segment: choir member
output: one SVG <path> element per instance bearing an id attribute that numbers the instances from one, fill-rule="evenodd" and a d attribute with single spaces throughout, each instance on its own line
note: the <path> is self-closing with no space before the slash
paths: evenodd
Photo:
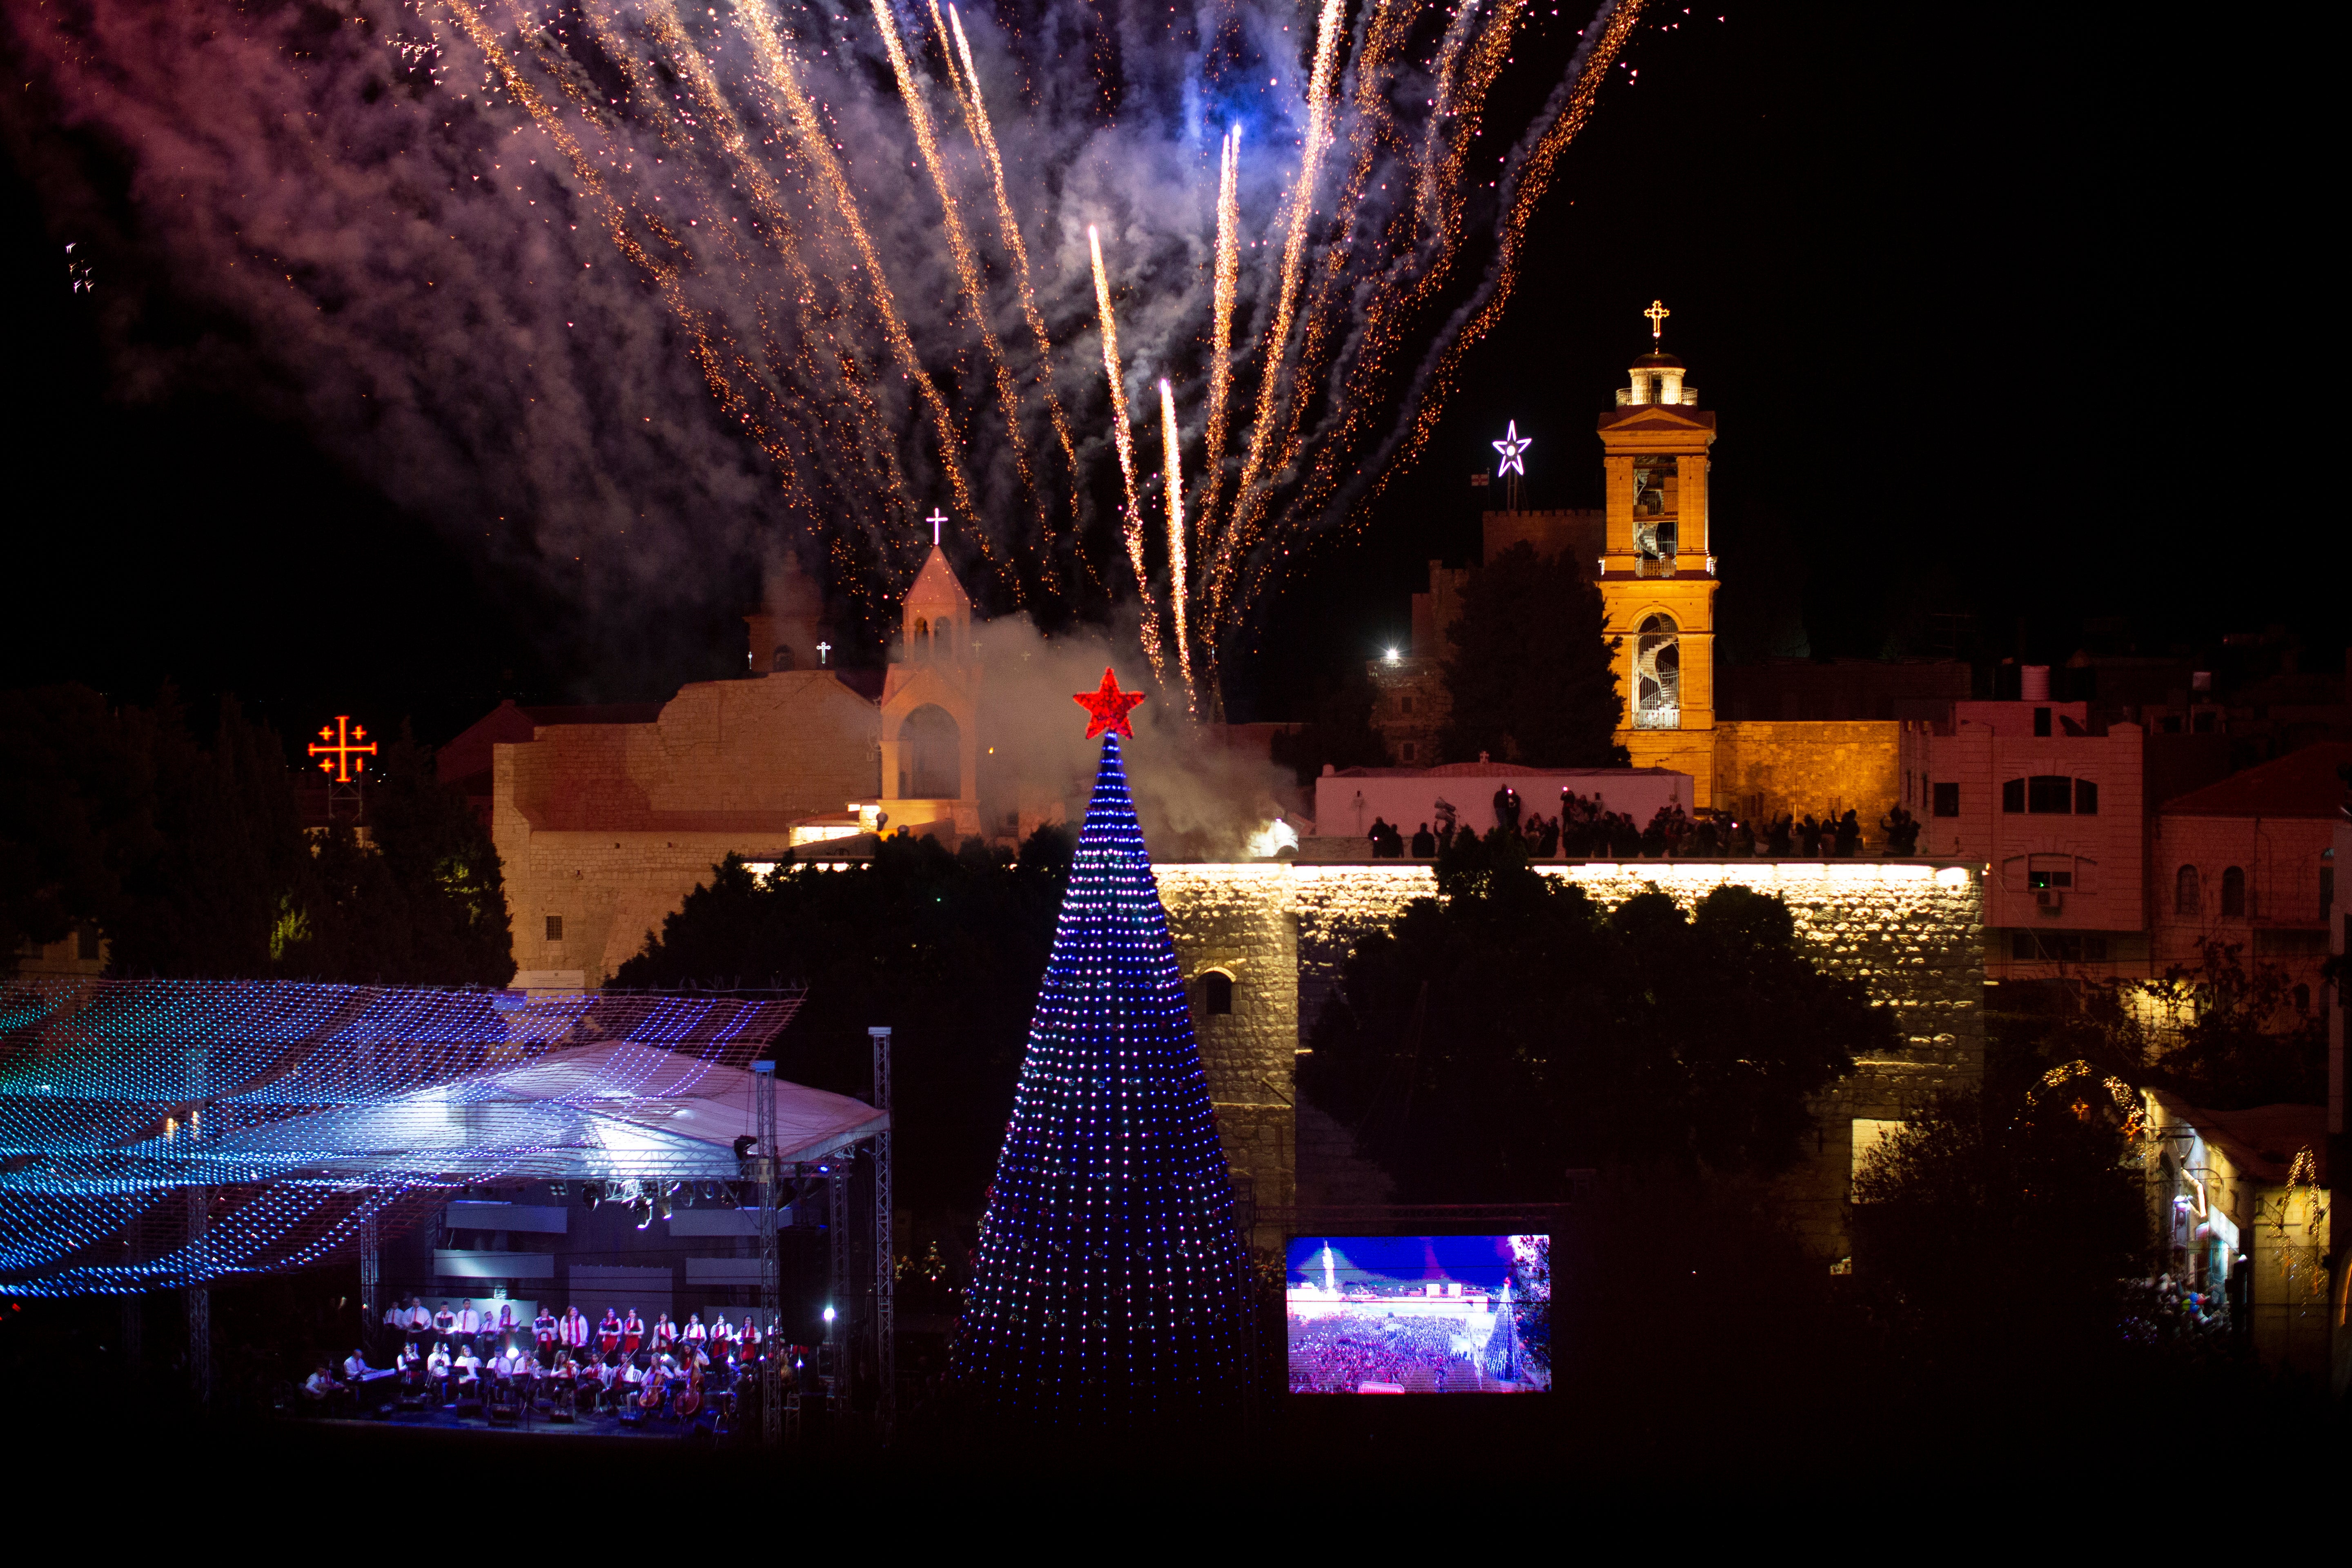
<path id="1" fill-rule="evenodd" d="M 597 1325 L 597 1346 L 602 1355 L 609 1358 L 618 1352 L 621 1335 L 621 1321 L 610 1306 Z"/>
<path id="2" fill-rule="evenodd" d="M 676 1325 L 666 1310 L 659 1314 L 653 1327 L 653 1347 L 657 1351 L 666 1352 L 671 1349 L 677 1342 L 677 1332 Z"/>
<path id="3" fill-rule="evenodd" d="M 457 1331 L 458 1315 L 445 1300 L 433 1317 L 433 1324 L 437 1337 L 444 1342 L 454 1338 Z"/>
<path id="4" fill-rule="evenodd" d="M 569 1307 L 559 1326 L 559 1340 L 571 1358 L 576 1361 L 586 1352 L 590 1336 L 590 1325 L 574 1304 Z"/>
<path id="5" fill-rule="evenodd" d="M 557 1320 L 547 1304 L 541 1303 L 533 1322 L 533 1337 L 537 1357 L 542 1365 L 551 1364 L 557 1352 Z"/>
<path id="6" fill-rule="evenodd" d="M 734 1331 L 721 1310 L 714 1314 L 714 1318 L 707 1334 L 711 1351 L 715 1358 L 725 1359 Z"/>
<path id="7" fill-rule="evenodd" d="M 691 1349 L 698 1349 L 707 1336 L 707 1331 L 699 1318 L 698 1313 L 691 1313 L 680 1334 L 681 1341 Z"/>
<path id="8" fill-rule="evenodd" d="M 486 1325 L 483 1314 L 477 1309 L 471 1299 L 465 1299 L 461 1302 L 457 1314 L 457 1333 L 467 1348 L 471 1349 L 477 1337 L 484 1331 Z"/>
<path id="9" fill-rule="evenodd" d="M 645 1322 L 633 1306 L 624 1321 L 622 1331 L 622 1354 L 633 1358 L 645 1342 Z"/>
<path id="10" fill-rule="evenodd" d="M 413 1296 L 410 1300 L 410 1305 L 406 1321 L 410 1335 L 420 1337 L 429 1332 L 434 1324 L 434 1315 L 423 1302 L 421 1297 Z"/>

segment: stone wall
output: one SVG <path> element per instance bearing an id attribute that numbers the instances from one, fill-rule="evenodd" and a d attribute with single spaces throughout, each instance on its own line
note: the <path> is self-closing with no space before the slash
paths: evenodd
<path id="1" fill-rule="evenodd" d="M 1846 1206 L 1856 1121 L 1903 1121 L 1937 1091 L 1981 1082 L 1983 1052 L 1980 870 L 1963 862 L 1720 862 L 1577 863 L 1541 868 L 1577 880 L 1602 908 L 1654 887 L 1687 909 L 1717 885 L 1746 885 L 1783 897 L 1824 971 L 1862 981 L 1876 1002 L 1895 1010 L 1906 1047 L 1895 1056 L 1867 1060 L 1817 1100 L 1815 1148 L 1781 1187 L 1792 1226 L 1824 1257 L 1847 1250 Z M 1372 864 L 1171 865 L 1156 868 L 1231 1156 L 1263 1208 L 1291 1205 L 1298 1174 L 1292 1116 L 1295 1055 L 1359 943 L 1387 928 L 1412 899 L 1434 894 L 1433 872 L 1425 865 L 1381 861 Z M 1223 968 L 1236 981 L 1232 1017 L 1202 1017 L 1200 974 Z"/>
<path id="2" fill-rule="evenodd" d="M 1878 841 L 1877 820 L 1903 796 L 1898 754 L 1900 725 L 1891 721 L 1719 721 L 1715 731 L 1715 805 L 1759 820 L 1787 812 L 1798 817 L 1825 810 L 1856 810 L 1871 843 Z"/>

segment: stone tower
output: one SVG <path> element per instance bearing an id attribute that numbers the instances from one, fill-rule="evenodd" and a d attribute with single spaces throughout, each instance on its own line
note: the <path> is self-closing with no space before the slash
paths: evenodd
<path id="1" fill-rule="evenodd" d="M 1692 776 L 1696 805 L 1713 805 L 1716 738 L 1713 607 L 1717 582 L 1709 536 L 1708 455 L 1716 432 L 1715 414 L 1699 409 L 1682 361 L 1654 347 L 1632 363 L 1629 384 L 1617 392 L 1617 406 L 1598 420 L 1606 475 L 1605 545 L 1598 580 L 1611 636 L 1622 638 L 1616 666 L 1625 705 L 1615 738 L 1627 748 L 1633 766 L 1672 768 Z M 1654 337 L 1666 312 L 1653 305 Z"/>
<path id="2" fill-rule="evenodd" d="M 972 606 L 941 549 L 935 543 L 903 602 L 899 652 L 888 668 L 881 706 L 881 808 L 889 814 L 893 826 L 951 822 L 959 836 L 980 831 L 975 711 L 982 671 L 972 643 Z"/>

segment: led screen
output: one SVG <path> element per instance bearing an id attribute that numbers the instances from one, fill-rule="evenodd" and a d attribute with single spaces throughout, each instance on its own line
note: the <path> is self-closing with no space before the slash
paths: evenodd
<path id="1" fill-rule="evenodd" d="M 1450 1394 L 1542 1392 L 1550 1381 L 1549 1237 L 1520 1235 L 1465 1237 L 1322 1237 L 1293 1238 L 1287 1247 L 1286 1284 L 1288 1388 L 1298 1394 Z"/>

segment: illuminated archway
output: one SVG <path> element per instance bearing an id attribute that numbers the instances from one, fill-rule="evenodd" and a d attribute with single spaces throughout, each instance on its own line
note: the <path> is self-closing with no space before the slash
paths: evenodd
<path id="1" fill-rule="evenodd" d="M 908 714 L 898 733 L 906 797 L 919 799 L 951 799 L 962 796 L 961 727 L 948 711 L 936 704 L 925 704 Z"/>
<path id="2" fill-rule="evenodd" d="M 1672 616 L 1655 612 L 1643 618 L 1637 631 L 1633 659 L 1633 728 L 1678 729 L 1679 725 L 1679 631 Z"/>

